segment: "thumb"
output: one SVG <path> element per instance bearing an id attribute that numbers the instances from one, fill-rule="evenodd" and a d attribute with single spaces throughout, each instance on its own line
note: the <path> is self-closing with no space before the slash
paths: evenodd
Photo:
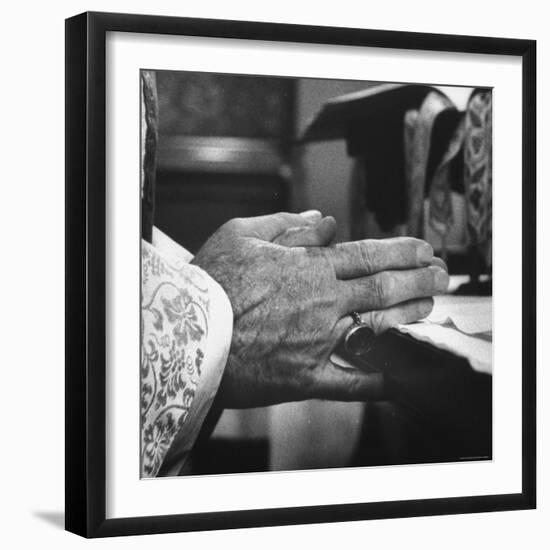
<path id="1" fill-rule="evenodd" d="M 330 216 L 323 218 L 319 222 L 314 224 L 291 227 L 280 234 L 272 240 L 273 243 L 288 247 L 318 247 L 329 246 L 333 241 L 336 235 L 336 223 L 333 217 Z"/>
<path id="2" fill-rule="evenodd" d="M 296 227 L 312 225 L 320 221 L 322 217 L 321 213 L 316 210 L 311 210 L 299 214 L 283 212 L 279 213 L 255 217 L 240 219 L 237 231 L 240 236 L 247 237 L 251 237 L 271 242 L 280 235 L 292 227 Z"/>

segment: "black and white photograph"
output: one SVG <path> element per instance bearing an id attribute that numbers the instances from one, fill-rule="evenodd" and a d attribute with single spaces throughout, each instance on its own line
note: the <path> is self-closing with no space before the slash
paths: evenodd
<path id="1" fill-rule="evenodd" d="M 493 89 L 484 86 L 347 80 L 147 69 L 139 71 L 141 164 L 134 191 L 141 194 L 140 390 L 139 394 L 140 474 L 142 481 L 160 477 L 413 465 L 493 460 L 493 310 L 492 211 Z"/>
<path id="2" fill-rule="evenodd" d="M 3 11 L 1 111 L 2 133 L 2 358 L 1 547 L 8 549 L 163 548 L 246 550 L 372 548 L 407 550 L 547 549 L 550 493 L 543 468 L 550 458 L 549 348 L 545 345 L 549 315 L 550 164 L 545 153 L 550 149 L 550 36 L 544 3 L 530 0 L 508 7 L 480 1 L 298 2 L 133 0 L 34 2 L 9 3 Z"/>
<path id="3" fill-rule="evenodd" d="M 66 530 L 88 537 L 295 525 L 526 509 L 535 507 L 535 121 L 535 42 L 523 40 L 255 22 L 90 12 L 66 20 L 66 312 Z"/>

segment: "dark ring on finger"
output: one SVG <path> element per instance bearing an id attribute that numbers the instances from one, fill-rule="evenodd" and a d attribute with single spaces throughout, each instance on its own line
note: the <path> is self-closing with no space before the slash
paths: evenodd
<path id="1" fill-rule="evenodd" d="M 362 319 L 358 312 L 351 312 L 350 316 L 352 317 L 353 323 L 348 330 L 345 336 L 344 345 L 346 352 L 351 355 L 360 356 L 366 355 L 372 349 L 375 338 L 375 333 Z"/>

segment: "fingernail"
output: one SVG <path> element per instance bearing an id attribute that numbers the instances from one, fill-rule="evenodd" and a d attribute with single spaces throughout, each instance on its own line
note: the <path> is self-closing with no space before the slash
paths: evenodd
<path id="1" fill-rule="evenodd" d="M 439 267 L 435 266 L 431 266 L 430 268 L 434 273 L 434 279 L 435 287 L 438 292 L 443 293 L 447 291 L 449 283 L 449 276 L 447 272 Z"/>
<path id="2" fill-rule="evenodd" d="M 322 218 L 322 215 L 320 211 L 316 210 L 310 210 L 302 212 L 299 215 L 313 222 L 318 221 Z"/>
<path id="3" fill-rule="evenodd" d="M 433 257 L 433 250 L 432 246 L 425 242 L 424 242 L 417 247 L 417 260 L 419 264 L 427 263 L 431 261 Z"/>
<path id="4" fill-rule="evenodd" d="M 445 261 L 440 258 L 434 256 L 431 260 L 431 265 L 437 266 L 448 272 L 448 267 Z"/>

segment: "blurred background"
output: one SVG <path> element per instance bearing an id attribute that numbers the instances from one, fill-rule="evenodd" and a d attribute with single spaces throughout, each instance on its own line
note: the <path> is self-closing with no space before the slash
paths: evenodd
<path id="1" fill-rule="evenodd" d="M 403 86 L 377 82 L 247 76 L 185 72 L 157 71 L 158 131 L 156 175 L 154 189 L 154 225 L 194 253 L 223 222 L 238 217 L 315 208 L 337 220 L 339 240 L 411 235 L 427 239 L 448 262 L 455 290 L 471 294 L 490 294 L 491 268 L 491 91 L 460 87 Z M 391 459 L 383 453 L 399 453 L 395 446 L 408 445 L 402 422 L 389 407 L 384 416 L 385 430 L 394 440 L 377 448 L 365 449 L 365 438 L 374 417 L 365 403 L 339 403 L 315 400 L 256 409 L 223 411 L 211 437 L 199 441 L 195 450 L 196 473 L 217 473 L 333 467 L 390 463 Z M 390 405 L 375 405 L 382 410 Z"/>

